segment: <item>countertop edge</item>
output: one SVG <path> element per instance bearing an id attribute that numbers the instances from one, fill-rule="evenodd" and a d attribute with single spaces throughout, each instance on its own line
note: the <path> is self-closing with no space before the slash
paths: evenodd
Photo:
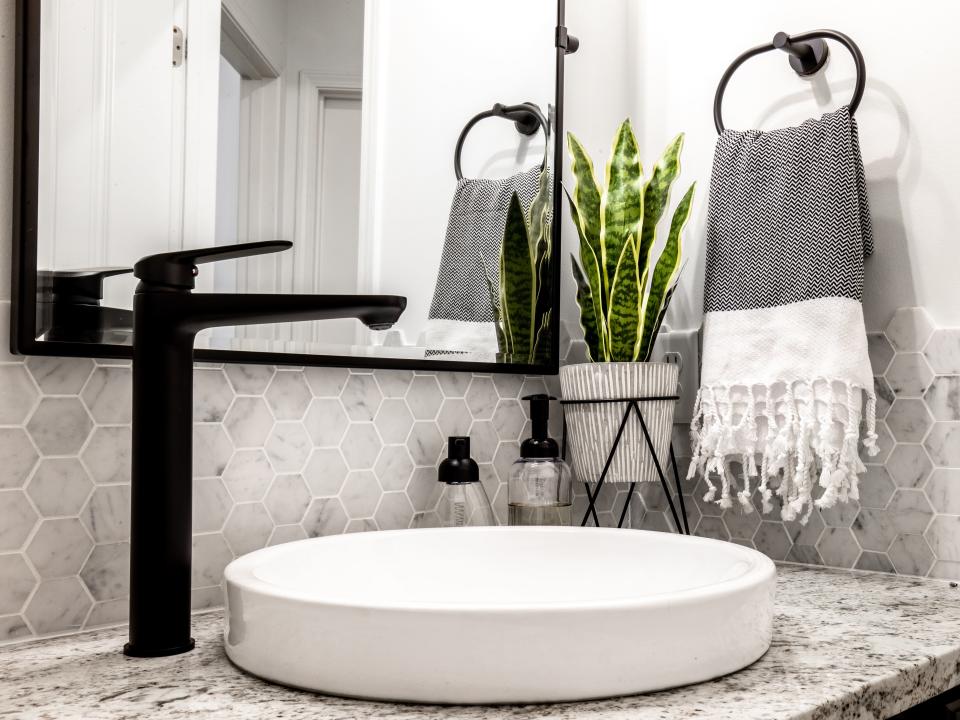
<path id="1" fill-rule="evenodd" d="M 886 720 L 938 696 L 960 685 L 960 648 L 949 648 L 940 654 L 928 656 L 925 662 L 918 663 L 908 668 L 899 669 L 880 679 L 865 681 L 862 686 L 814 709 L 797 715 L 791 720 L 817 720 L 825 716 L 823 712 L 833 710 L 841 718 L 866 717 Z M 861 715 L 849 714 L 856 708 Z"/>

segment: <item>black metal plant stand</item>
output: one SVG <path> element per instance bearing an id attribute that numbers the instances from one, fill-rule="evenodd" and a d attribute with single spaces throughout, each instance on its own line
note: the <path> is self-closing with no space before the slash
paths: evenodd
<path id="1" fill-rule="evenodd" d="M 592 517 L 595 527 L 601 526 L 595 507 L 605 480 L 621 441 L 631 412 L 635 412 L 669 506 L 677 531 L 682 534 L 691 535 L 672 440 L 669 447 L 669 460 L 673 472 L 680 512 L 678 515 L 661 461 L 657 456 L 647 425 L 640 407 L 641 403 L 656 401 L 675 401 L 680 398 L 676 395 L 635 398 L 601 399 L 593 400 L 562 400 L 560 405 L 574 405 L 628 403 L 603 469 L 592 493 L 589 481 L 583 480 L 589 503 L 581 523 L 585 528 Z M 628 493 L 619 517 L 617 527 L 622 528 L 630 506 L 638 481 L 632 481 Z M 562 455 L 566 458 L 567 439 L 566 420 L 564 418 Z"/>

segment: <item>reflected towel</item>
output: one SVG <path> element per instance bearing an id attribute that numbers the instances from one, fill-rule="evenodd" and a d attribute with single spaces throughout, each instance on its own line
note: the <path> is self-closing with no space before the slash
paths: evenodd
<path id="1" fill-rule="evenodd" d="M 450 211 L 444 247 L 427 324 L 418 344 L 429 349 L 474 352 L 497 352 L 497 344 L 493 309 L 486 273 L 495 284 L 499 283 L 499 267 L 502 242 L 510 200 L 516 191 L 526 212 L 538 192 L 541 170 L 537 167 L 503 179 L 462 179 L 458 182 Z"/>

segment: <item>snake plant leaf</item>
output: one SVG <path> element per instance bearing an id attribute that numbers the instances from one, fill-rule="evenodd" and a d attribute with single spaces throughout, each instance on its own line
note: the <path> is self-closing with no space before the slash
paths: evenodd
<path id="1" fill-rule="evenodd" d="M 509 319 L 508 327 L 512 354 L 516 356 L 525 357 L 529 355 L 534 343 L 534 322 L 536 295 L 534 269 L 524 212 L 517 193 L 513 193 L 507 214 L 501 257 L 502 284 L 504 291 L 504 313 Z"/>
<path id="2" fill-rule="evenodd" d="M 613 361 L 628 362 L 636 360 L 640 330 L 640 316 L 641 296 L 639 290 L 639 278 L 636 240 L 634 235 L 627 238 L 618 261 L 612 286 L 608 324 L 610 340 L 610 356 Z"/>
<path id="3" fill-rule="evenodd" d="M 648 357 L 658 330 L 658 320 L 664 307 L 667 289 L 673 281 L 678 269 L 682 252 L 681 238 L 683 229 L 690 216 L 696 183 L 690 187 L 677 206 L 672 219 L 669 234 L 653 273 L 647 298 L 643 311 L 644 318 L 639 357 Z"/>
<path id="4" fill-rule="evenodd" d="M 581 297 L 588 302 L 593 309 L 593 323 L 598 335 L 598 340 L 596 346 L 597 353 L 593 356 L 596 362 L 604 361 L 608 356 L 606 324 L 607 311 L 603 296 L 603 283 L 601 279 L 601 269 L 599 258 L 594 252 L 591 245 L 586 239 L 577 222 L 576 223 L 580 237 L 579 249 L 582 268 L 578 266 L 575 270 L 575 280 L 578 270 L 589 292 L 585 293 L 580 293 L 578 280 L 578 302 Z M 573 199 L 567 195 L 573 217 L 576 219 L 578 211 Z M 586 306 L 581 305 L 581 316 L 585 311 Z"/>
<path id="5" fill-rule="evenodd" d="M 597 304 L 592 296 L 591 286 L 573 255 L 571 253 L 570 257 L 573 275 L 577 290 L 576 298 L 580 311 L 580 322 L 588 352 L 588 359 L 592 362 L 601 362 L 607 360 L 601 334 L 603 326 L 594 311 Z"/>
<path id="6" fill-rule="evenodd" d="M 541 241 L 545 239 L 549 250 L 551 227 L 550 217 L 551 205 L 551 177 L 549 171 L 545 170 L 540 173 L 538 191 L 531 204 L 529 214 L 529 241 L 535 249 Z"/>
<path id="7" fill-rule="evenodd" d="M 507 339 L 504 330 L 503 318 L 501 311 L 500 296 L 498 286 L 491 276 L 482 258 L 478 256 L 478 262 L 483 272 L 483 277 L 486 283 L 492 306 L 494 319 L 494 328 L 496 333 L 497 343 L 501 353 L 506 353 Z"/>
<path id="8" fill-rule="evenodd" d="M 680 155 L 682 151 L 685 137 L 682 132 L 669 144 L 654 168 L 644 190 L 644 214 L 638 252 L 642 270 L 649 266 L 651 253 L 655 242 L 657 227 L 669 202 L 670 189 L 680 172 Z M 642 278 L 641 292 L 644 292 L 647 278 L 645 272 Z"/>
<path id="9" fill-rule="evenodd" d="M 554 291 L 551 264 L 549 233 L 549 228 L 546 237 L 541 238 L 537 245 L 535 258 L 534 273 L 536 284 L 536 294 L 534 316 L 535 332 L 534 346 L 531 353 L 530 362 L 534 362 L 540 357 L 550 338 L 550 318 Z"/>
<path id="10" fill-rule="evenodd" d="M 602 222 L 601 244 L 602 248 L 601 263 L 603 267 L 608 297 L 612 296 L 614 277 L 618 270 L 618 265 L 629 238 L 639 236 L 644 215 L 644 185 L 638 145 L 629 118 L 620 125 L 615 137 L 606 170 L 606 190 L 601 200 Z"/>
<path id="11" fill-rule="evenodd" d="M 513 334 L 510 325 L 510 316 L 505 287 L 505 280 L 507 276 L 504 263 L 504 253 L 501 251 L 500 260 L 500 282 L 498 288 L 498 306 L 500 310 L 499 314 L 501 323 L 502 331 L 498 336 L 498 340 L 502 337 L 502 342 L 500 345 L 501 352 L 506 356 L 508 362 L 512 361 L 513 347 Z"/>
<path id="12" fill-rule="evenodd" d="M 535 309 L 535 317 L 539 319 L 548 311 L 552 304 L 553 290 L 550 269 L 552 242 L 552 227 L 551 216 L 552 186 L 549 173 L 545 170 L 541 173 L 539 191 L 530 209 L 529 240 L 533 250 L 537 295 Z"/>
<path id="13" fill-rule="evenodd" d="M 568 146 L 572 161 L 572 170 L 575 182 L 572 197 L 568 194 L 572 206 L 577 209 L 573 217 L 581 239 L 581 243 L 588 243 L 599 263 L 602 257 L 601 232 L 601 190 L 596 176 L 593 162 L 586 150 L 573 133 L 568 133 Z M 598 299 L 605 305 L 605 297 L 601 295 Z"/>
<path id="14" fill-rule="evenodd" d="M 536 285 L 535 317 L 540 318 L 552 308 L 553 293 L 550 256 L 550 245 L 546 240 L 542 240 L 537 244 L 534 269 Z"/>
<path id="15" fill-rule="evenodd" d="M 551 325 L 552 309 L 548 309 L 541 317 L 541 322 L 540 326 L 536 331 L 536 337 L 533 349 L 528 360 L 529 363 L 535 363 L 541 358 L 546 357 L 546 353 L 549 347 L 549 340 L 551 332 Z"/>
<path id="16" fill-rule="evenodd" d="M 651 335 L 652 339 L 647 348 L 645 354 L 638 359 L 644 362 L 649 362 L 653 352 L 655 341 L 659 333 L 669 305 L 678 286 L 678 280 L 675 280 L 665 295 L 660 313 L 655 323 L 653 331 Z"/>

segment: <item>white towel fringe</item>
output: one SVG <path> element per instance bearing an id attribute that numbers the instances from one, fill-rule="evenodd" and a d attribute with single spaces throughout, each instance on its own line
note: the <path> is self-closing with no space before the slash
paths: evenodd
<path id="1" fill-rule="evenodd" d="M 751 480 L 757 478 L 757 491 L 765 514 L 772 511 L 774 493 L 781 498 L 781 519 L 806 523 L 815 508 L 829 508 L 840 502 L 858 499 L 858 475 L 866 471 L 860 456 L 860 428 L 864 427 L 862 444 L 867 455 L 877 455 L 876 398 L 873 389 L 825 377 L 766 386 L 703 386 L 698 393 L 692 430 L 692 459 L 687 478 L 693 480 L 699 472 L 708 486 L 703 499 L 725 508 L 733 507 L 732 492 L 745 512 L 753 511 Z M 741 478 L 736 478 L 730 466 L 733 461 L 742 464 Z"/>

